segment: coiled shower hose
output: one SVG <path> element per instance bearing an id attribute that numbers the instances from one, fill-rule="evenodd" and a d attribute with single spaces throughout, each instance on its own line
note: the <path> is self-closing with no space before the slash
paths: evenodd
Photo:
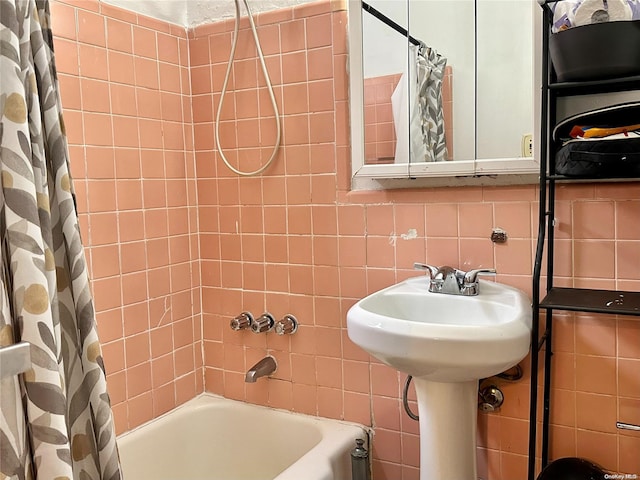
<path id="1" fill-rule="evenodd" d="M 237 44 L 240 16 L 240 9 L 239 0 L 235 0 L 236 16 L 235 21 L 233 41 L 228 64 L 223 84 L 215 121 L 215 137 L 217 150 L 226 166 L 235 173 L 241 176 L 253 176 L 261 173 L 268 168 L 275 158 L 280 145 L 281 133 L 280 119 L 277 104 L 272 86 L 265 62 L 251 10 L 246 0 L 243 0 L 247 13 L 260 62 L 267 86 L 268 91 L 274 111 L 276 124 L 276 138 L 273 150 L 268 161 L 259 168 L 253 171 L 246 172 L 238 169 L 231 165 L 229 161 L 224 154 L 220 142 L 219 127 L 220 121 L 220 117 L 236 49 Z"/>

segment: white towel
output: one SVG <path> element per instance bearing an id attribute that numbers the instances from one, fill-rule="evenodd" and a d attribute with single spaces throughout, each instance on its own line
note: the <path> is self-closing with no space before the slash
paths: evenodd
<path id="1" fill-rule="evenodd" d="M 640 19 L 640 0 L 568 0 L 556 2 L 552 8 L 554 13 L 552 29 L 553 33 L 578 26 L 586 25 L 610 21 L 623 21 Z"/>

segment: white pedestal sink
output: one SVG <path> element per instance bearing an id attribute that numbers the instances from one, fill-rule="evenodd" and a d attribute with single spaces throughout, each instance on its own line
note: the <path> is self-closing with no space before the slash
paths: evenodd
<path id="1" fill-rule="evenodd" d="M 384 363 L 413 376 L 417 396 L 420 421 L 420 480 L 476 480 L 476 436 L 478 380 L 495 375 L 512 367 L 525 357 L 529 349 L 531 325 L 531 309 L 529 300 L 523 292 L 508 286 L 492 282 L 480 281 L 480 293 L 476 296 L 462 296 L 428 292 L 429 279 L 423 276 L 410 279 L 370 295 L 360 301 L 350 309 L 347 315 L 348 335 L 353 342 Z"/>

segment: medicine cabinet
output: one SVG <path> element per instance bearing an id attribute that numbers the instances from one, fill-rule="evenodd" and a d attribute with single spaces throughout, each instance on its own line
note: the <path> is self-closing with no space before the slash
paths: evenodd
<path id="1" fill-rule="evenodd" d="M 487 185 L 537 183 L 539 165 L 533 153 L 539 114 L 539 76 L 534 46 L 539 44 L 540 11 L 535 1 L 471 0 L 349 0 L 349 62 L 351 118 L 352 172 L 354 189 L 371 189 L 447 185 Z M 436 120 L 441 145 L 447 150 L 435 161 L 424 161 L 417 132 L 421 132 L 414 105 L 421 98 Z M 435 90 L 428 86 L 422 93 L 414 90 L 418 79 L 425 71 L 440 79 Z M 415 68 L 419 43 L 422 57 L 434 60 L 421 70 Z M 434 104 L 424 99 L 439 88 L 442 100 Z"/>

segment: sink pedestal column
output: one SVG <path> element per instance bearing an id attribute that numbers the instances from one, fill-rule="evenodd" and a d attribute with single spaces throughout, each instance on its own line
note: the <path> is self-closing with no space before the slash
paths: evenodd
<path id="1" fill-rule="evenodd" d="M 419 417 L 420 439 L 420 480 L 477 480 L 476 455 L 477 406 L 478 380 L 455 383 L 440 383 L 413 377 L 417 397 Z"/>

